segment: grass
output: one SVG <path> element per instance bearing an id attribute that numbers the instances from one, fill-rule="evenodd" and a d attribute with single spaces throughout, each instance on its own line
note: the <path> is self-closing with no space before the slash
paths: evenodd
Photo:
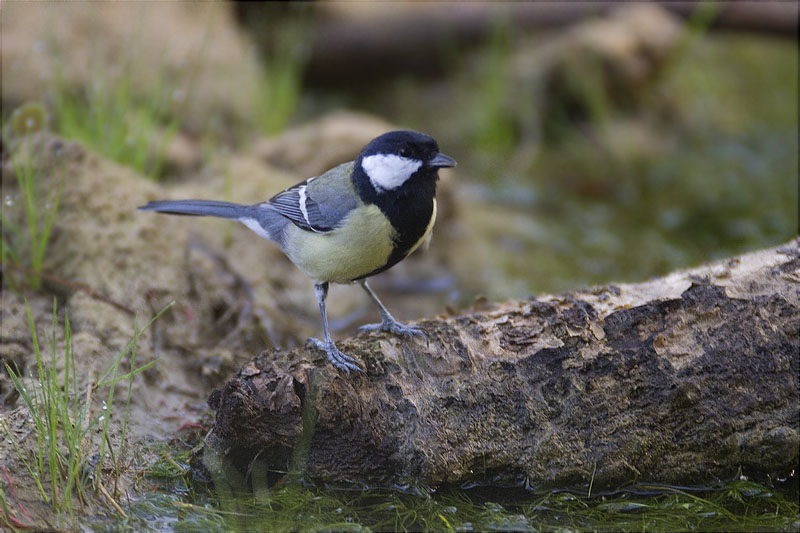
<path id="1" fill-rule="evenodd" d="M 73 517 L 76 502 L 84 503 L 89 495 L 88 489 L 92 486 L 111 499 L 104 485 L 104 475 L 106 443 L 111 456 L 110 479 L 115 487 L 124 467 L 127 447 L 127 425 L 133 381 L 135 376 L 153 366 L 158 360 L 136 367 L 136 347 L 140 337 L 171 305 L 167 306 L 141 329 L 135 327 L 133 336 L 127 346 L 117 354 L 110 366 L 96 381 L 89 374 L 79 376 L 72 341 L 72 333 L 68 313 L 64 312 L 63 341 L 62 349 L 58 350 L 58 311 L 54 300 L 52 315 L 52 330 L 49 341 L 50 355 L 49 361 L 45 361 L 30 308 L 26 306 L 36 364 L 36 375 L 29 380 L 23 378 L 20 372 L 6 363 L 6 369 L 28 414 L 28 421 L 35 443 L 33 450 L 23 450 L 23 443 L 15 438 L 7 424 L 3 423 L 2 431 L 9 440 L 25 470 L 35 484 L 43 500 L 57 513 L 65 512 Z M 128 382 L 121 436 L 116 450 L 110 443 L 109 428 L 116 383 Z M 25 524 L 12 513 L 8 494 L 0 491 L 0 503 L 4 514 L 1 518 L 9 527 Z M 93 400 L 98 388 L 108 387 L 108 394 L 100 409 L 95 408 Z M 122 359 L 130 353 L 130 372 L 120 373 Z M 96 428 L 101 428 L 99 444 L 91 442 L 91 435 Z M 92 452 L 98 449 L 100 458 L 92 469 Z M 63 364 L 63 370 L 59 370 L 59 363 Z M 20 510 L 27 515 L 20 503 Z"/>
<path id="2" fill-rule="evenodd" d="M 262 68 L 255 98 L 255 116 L 258 127 L 266 134 L 273 135 L 283 131 L 296 111 L 302 91 L 302 77 L 306 62 L 304 44 L 307 34 L 302 20 L 293 20 L 272 28 L 275 33 L 271 49 L 265 53 L 261 62 Z"/>
<path id="3" fill-rule="evenodd" d="M 0 245 L 0 260 L 4 266 L 10 263 L 26 267 L 27 284 L 34 290 L 39 290 L 41 283 L 40 272 L 44 261 L 48 243 L 58 210 L 61 188 L 61 182 L 45 191 L 42 182 L 41 169 L 35 164 L 29 136 L 18 137 L 19 145 L 9 156 L 19 190 L 18 198 L 7 196 L 3 199 L 4 204 L 0 216 L 2 223 L 2 241 Z M 21 206 L 24 216 L 16 217 L 12 214 Z M 4 142 L 7 146 L 11 144 L 4 127 Z M 3 276 L 13 284 L 15 278 L 11 275 Z M 24 219 L 22 225 L 16 221 L 20 218 Z M 57 180 L 51 180 L 51 184 Z"/>
<path id="4" fill-rule="evenodd" d="M 120 66 L 96 65 L 88 87 L 78 89 L 69 87 L 64 81 L 63 76 L 57 72 L 51 100 L 57 132 L 66 138 L 78 140 L 99 153 L 117 162 L 131 167 L 144 175 L 156 180 L 161 177 L 167 149 L 177 133 L 180 123 L 181 110 L 173 98 L 175 91 L 166 81 L 166 70 L 163 65 L 154 67 L 159 74 L 157 83 L 143 96 L 136 96 L 133 86 L 132 59 Z"/>
<path id="5" fill-rule="evenodd" d="M 191 96 L 191 87 L 188 92 L 179 90 L 170 82 L 167 70 L 163 64 L 152 67 L 158 73 L 156 83 L 146 91 L 136 90 L 134 77 L 136 56 L 132 53 L 121 64 L 111 65 L 96 61 L 91 78 L 85 87 L 73 87 L 66 83 L 62 73 L 56 72 L 50 98 L 56 132 L 66 138 L 80 141 L 103 156 L 130 167 L 153 180 L 159 180 L 163 175 L 168 147 L 178 133 L 185 108 Z M 245 130 L 255 127 L 270 135 L 283 131 L 296 111 L 302 91 L 302 77 L 305 64 L 305 25 L 293 22 L 277 26 L 272 50 L 265 53 L 259 79 L 252 100 L 254 107 L 253 120 Z M 212 136 L 213 123 L 209 120 L 208 135 Z M 220 138 L 210 141 L 215 148 L 220 142 Z"/>
<path id="6" fill-rule="evenodd" d="M 474 144 L 477 150 L 502 156 L 507 156 L 512 152 L 518 137 L 515 125 L 515 115 L 520 109 L 512 109 L 507 90 L 512 77 L 511 66 L 512 39 L 510 22 L 504 17 L 498 16 L 494 22 L 487 50 L 487 54 L 478 88 L 475 92 L 476 105 L 472 106 L 474 127 Z M 523 103 L 517 102 L 517 107 Z"/>

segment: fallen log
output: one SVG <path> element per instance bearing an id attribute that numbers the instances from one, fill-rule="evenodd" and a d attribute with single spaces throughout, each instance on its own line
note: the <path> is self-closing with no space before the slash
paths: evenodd
<path id="1" fill-rule="evenodd" d="M 396 5 L 371 6 L 371 15 L 355 16 L 354 11 L 364 11 L 360 5 L 334 6 L 345 11 L 341 17 L 323 21 L 313 29 L 305 80 L 310 84 L 328 86 L 346 86 L 351 90 L 359 88 L 353 81 L 367 77 L 370 81 L 395 75 L 399 72 L 440 75 L 448 72 L 447 54 L 437 53 L 446 45 L 452 47 L 472 45 L 488 38 L 500 19 L 518 31 L 529 33 L 560 28 L 590 17 L 602 16 L 621 6 L 619 1 L 595 1 L 591 2 L 548 2 L 476 3 L 416 5 L 416 9 L 398 10 Z M 796 38 L 798 31 L 798 3 L 781 1 L 747 2 L 726 2 L 705 6 L 711 16 L 710 27 L 714 29 L 748 31 Z M 697 2 L 658 1 L 657 6 L 680 17 L 690 19 L 705 7 Z M 259 16 L 259 10 L 268 8 L 245 4 L 238 8 L 243 18 Z"/>
<path id="2" fill-rule="evenodd" d="M 798 466 L 800 411 L 798 388 L 800 337 L 800 239 L 783 246 L 760 251 L 637 284 L 611 285 L 555 296 L 479 306 L 465 314 L 421 321 L 430 337 L 429 344 L 377 333 L 342 341 L 339 348 L 363 362 L 367 373 L 346 376 L 327 364 L 324 354 L 315 350 L 266 351 L 246 364 L 225 386 L 212 394 L 209 400 L 217 419 L 207 442 L 206 464 L 215 474 L 224 476 L 300 470 L 307 476 L 329 482 L 347 481 L 372 484 L 523 483 L 535 487 L 616 486 L 632 481 L 700 484 L 735 475 L 739 469 L 747 473 L 787 473 Z"/>

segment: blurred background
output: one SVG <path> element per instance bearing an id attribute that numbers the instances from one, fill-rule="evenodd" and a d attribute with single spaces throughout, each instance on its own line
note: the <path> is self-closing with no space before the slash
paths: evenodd
<path id="1" fill-rule="evenodd" d="M 371 138 L 391 129 L 410 128 L 431 134 L 459 167 L 440 172 L 439 215 L 428 253 L 418 253 L 376 278 L 372 287 L 400 320 L 420 320 L 477 303 L 643 280 L 681 268 L 781 244 L 798 235 L 798 2 L 369 2 L 223 3 L 223 2 L 2 2 L 2 269 L 0 278 L 0 422 L 21 433 L 0 440 L 0 522 L 11 528 L 61 527 L 37 476 L 21 459 L 42 453 L 19 395 L 26 390 L 9 376 L 15 368 L 22 381 L 43 373 L 33 329 L 53 344 L 51 364 L 65 375 L 63 401 L 83 397 L 104 432 L 82 432 L 61 462 L 104 468 L 113 494 L 131 513 L 128 529 L 231 530 L 195 493 L 191 457 L 212 418 L 205 400 L 247 361 L 269 347 L 296 348 L 321 329 L 312 283 L 272 246 L 230 222 L 136 212 L 135 207 L 159 198 L 207 198 L 256 204 L 280 190 L 354 157 Z M 274 492 L 268 511 L 285 510 L 265 530 L 344 529 L 366 523 L 375 529 L 529 529 L 543 509 L 552 509 L 552 529 L 797 530 L 796 475 L 791 495 L 775 504 L 772 491 L 747 484 L 743 476 L 720 492 L 723 504 L 760 522 L 707 522 L 727 510 L 684 493 L 687 499 L 655 502 L 666 522 L 626 514 L 609 526 L 609 508 L 621 514 L 641 507 L 595 499 L 590 509 L 569 492 L 533 501 L 527 492 L 524 510 L 506 513 L 498 504 L 476 505 L 472 511 L 466 493 L 337 494 L 292 483 Z M 376 318 L 373 305 L 354 287 L 332 287 L 328 312 L 338 339 Z M 98 376 L 128 372 L 127 400 L 106 390 Z M 106 498 L 80 508 L 108 530 Z M 111 476 L 106 453 L 107 428 L 120 447 Z M 313 350 L 289 353 L 299 364 L 326 364 Z M 143 333 L 140 326 L 172 302 L 177 302 Z M 135 445 L 126 456 L 126 423 Z M 125 351 L 139 339 L 139 360 Z M 586 521 L 579 512 L 601 510 Z"/>
<path id="2" fill-rule="evenodd" d="M 3 107 L 5 116 L 29 101 L 43 104 L 48 128 L 165 183 L 192 179 L 232 153 L 247 152 L 303 178 L 354 156 L 365 141 L 390 126 L 417 129 L 436 136 L 443 151 L 459 160 L 458 170 L 445 176 L 442 191 L 445 205 L 432 248 L 446 268 L 428 276 L 429 287 L 448 292 L 448 301 L 464 304 L 480 293 L 494 299 L 570 289 L 598 283 L 642 280 L 678 268 L 784 242 L 797 234 L 798 110 L 797 4 L 785 2 L 735 3 L 366 3 L 225 4 L 5 4 L 3 18 Z"/>

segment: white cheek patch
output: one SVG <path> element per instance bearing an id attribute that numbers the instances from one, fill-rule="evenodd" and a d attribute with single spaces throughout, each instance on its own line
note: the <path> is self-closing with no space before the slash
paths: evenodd
<path id="1" fill-rule="evenodd" d="M 403 185 L 422 165 L 422 161 L 391 154 L 376 154 L 364 157 L 361 164 L 363 169 L 378 192 L 395 189 Z"/>

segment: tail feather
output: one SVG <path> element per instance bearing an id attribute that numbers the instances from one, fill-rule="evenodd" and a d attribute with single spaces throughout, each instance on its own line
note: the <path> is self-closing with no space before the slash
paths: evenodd
<path id="1" fill-rule="evenodd" d="M 178 200 L 176 201 L 154 201 L 140 207 L 136 208 L 141 211 L 154 211 L 171 214 L 199 216 L 211 216 L 232 219 L 238 219 L 246 215 L 250 206 L 246 206 L 232 203 L 215 201 L 197 200 Z"/>
<path id="2" fill-rule="evenodd" d="M 263 238 L 274 241 L 282 246 L 283 229 L 290 222 L 267 203 L 252 205 L 243 205 L 226 202 L 199 200 L 176 200 L 174 201 L 154 201 L 136 208 L 141 211 L 154 211 L 169 214 L 200 216 L 211 216 L 239 221 Z"/>

